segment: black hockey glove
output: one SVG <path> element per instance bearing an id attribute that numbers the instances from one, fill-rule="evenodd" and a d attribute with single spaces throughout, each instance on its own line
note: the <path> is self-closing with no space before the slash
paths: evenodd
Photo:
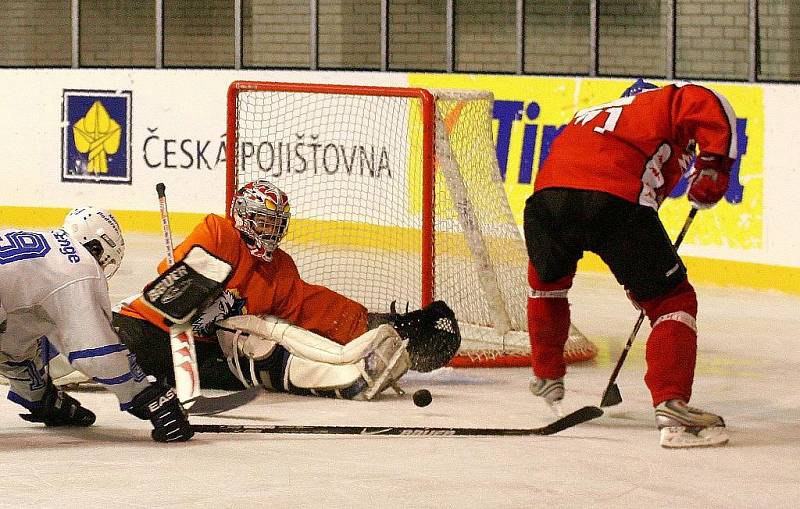
<path id="1" fill-rule="evenodd" d="M 154 428 L 151 434 L 152 439 L 158 442 L 181 442 L 189 440 L 194 434 L 189 423 L 185 412 L 175 392 L 172 388 L 155 383 L 136 396 L 132 402 L 132 406 L 128 411 L 133 415 L 143 420 L 149 419 L 152 423 Z"/>
<path id="2" fill-rule="evenodd" d="M 435 301 L 421 309 L 403 314 L 398 314 L 395 309 L 395 302 L 391 303 L 390 312 L 385 318 L 387 323 L 391 324 L 402 338 L 408 340 L 407 350 L 409 354 L 411 363 L 410 369 L 420 372 L 428 372 L 445 366 L 457 352 L 461 343 L 460 331 L 452 309 L 444 301 Z M 376 315 L 371 318 L 373 323 L 380 321 L 382 317 Z"/>
<path id="3" fill-rule="evenodd" d="M 50 382 L 46 389 L 39 408 L 32 410 L 30 414 L 19 414 L 23 419 L 30 422 L 43 422 L 47 427 L 68 426 L 79 426 L 84 427 L 91 426 L 96 420 L 95 414 L 84 407 L 76 400 Z"/>

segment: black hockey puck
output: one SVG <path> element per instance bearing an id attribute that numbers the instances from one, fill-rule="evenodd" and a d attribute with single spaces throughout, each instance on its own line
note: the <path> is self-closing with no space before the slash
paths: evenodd
<path id="1" fill-rule="evenodd" d="M 424 407 L 428 405 L 432 402 L 432 396 L 429 390 L 425 389 L 422 389 L 414 392 L 413 397 L 414 404 L 419 407 Z"/>

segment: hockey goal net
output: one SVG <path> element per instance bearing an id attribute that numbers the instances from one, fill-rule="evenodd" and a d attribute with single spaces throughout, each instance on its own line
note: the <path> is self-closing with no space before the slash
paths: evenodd
<path id="1" fill-rule="evenodd" d="M 280 246 L 293 257 L 303 278 L 308 282 L 324 285 L 365 305 L 372 312 L 386 312 L 395 300 L 399 310 L 414 309 L 439 298 L 453 307 L 464 337 L 461 351 L 451 364 L 457 366 L 530 366 L 526 311 L 527 289 L 527 255 L 519 228 L 514 221 L 499 172 L 492 135 L 492 93 L 480 91 L 380 87 L 237 81 L 229 86 L 228 105 L 226 211 L 237 188 L 260 177 L 271 181 L 288 194 L 293 211 L 288 234 Z M 568 363 L 595 357 L 597 349 L 573 326 L 565 353 Z"/>

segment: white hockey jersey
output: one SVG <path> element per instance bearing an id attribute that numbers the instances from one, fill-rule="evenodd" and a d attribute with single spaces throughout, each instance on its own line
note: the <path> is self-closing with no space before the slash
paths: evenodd
<path id="1" fill-rule="evenodd" d="M 45 335 L 75 368 L 106 386 L 119 397 L 122 409 L 149 384 L 111 326 L 111 309 L 107 281 L 101 268 L 89 252 L 61 229 L 42 231 L 0 230 L 0 301 L 7 316 L 6 331 L 0 335 L 0 371 L 10 379 L 12 388 L 8 398 L 26 407 L 39 396 L 41 380 L 36 380 L 40 365 L 38 339 Z"/>

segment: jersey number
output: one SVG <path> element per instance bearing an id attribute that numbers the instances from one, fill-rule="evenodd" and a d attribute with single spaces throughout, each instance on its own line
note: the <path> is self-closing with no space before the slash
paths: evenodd
<path id="1" fill-rule="evenodd" d="M 21 260 L 44 257 L 50 251 L 50 246 L 43 234 L 34 232 L 15 231 L 0 236 L 0 265 L 3 265 Z"/>
<path id="2" fill-rule="evenodd" d="M 631 96 L 618 99 L 614 101 L 600 105 L 591 107 L 580 111 L 575 115 L 575 124 L 579 123 L 585 125 L 605 111 L 609 115 L 602 126 L 594 126 L 593 131 L 602 134 L 606 132 L 613 132 L 621 115 L 624 106 L 630 104 L 635 97 Z"/>

